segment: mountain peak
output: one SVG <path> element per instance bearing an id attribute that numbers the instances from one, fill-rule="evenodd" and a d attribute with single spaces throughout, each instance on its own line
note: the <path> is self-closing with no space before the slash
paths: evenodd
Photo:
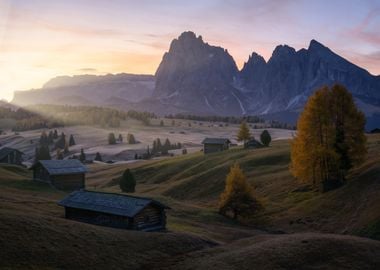
<path id="1" fill-rule="evenodd" d="M 296 50 L 294 48 L 287 45 L 278 45 L 275 49 L 272 54 L 272 58 L 275 57 L 287 55 L 286 56 L 292 55 L 296 53 Z"/>
<path id="2" fill-rule="evenodd" d="M 193 40 L 199 40 L 203 42 L 202 37 L 203 36 L 199 36 L 197 37 L 195 33 L 191 31 L 186 31 L 182 33 L 178 38 L 179 41 L 185 41 L 185 42 Z"/>
<path id="3" fill-rule="evenodd" d="M 319 42 L 314 39 L 313 38 L 310 42 L 308 50 L 309 48 L 309 50 L 312 49 L 326 49 L 327 47 L 323 45 L 323 44 Z"/>

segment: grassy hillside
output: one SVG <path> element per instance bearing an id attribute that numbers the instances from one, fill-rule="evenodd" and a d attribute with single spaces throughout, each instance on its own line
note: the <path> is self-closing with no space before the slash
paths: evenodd
<path id="1" fill-rule="evenodd" d="M 196 269 L 216 269 L 221 270 L 226 269 L 239 269 L 243 270 L 254 269 L 337 269 L 380 269 L 380 242 L 357 237 L 326 234 L 308 234 L 298 234 L 270 236 L 262 236 L 241 240 L 227 245 L 193 253 L 185 257 L 177 258 L 162 265 L 160 269 L 181 269 L 185 270 Z"/>
<path id="2" fill-rule="evenodd" d="M 65 220 L 63 208 L 57 205 L 57 201 L 65 197 L 66 193 L 54 190 L 48 185 L 30 180 L 31 176 L 30 171 L 18 166 L 0 165 L 0 174 L 0 269 L 104 269 L 108 268 L 117 269 L 138 269 L 148 262 L 161 261 L 174 256 L 216 245 L 211 242 L 189 234 L 177 233 L 149 233 L 128 231 L 108 228 Z"/>
<path id="3" fill-rule="evenodd" d="M 234 267 L 241 269 L 291 269 L 330 269 L 379 269 L 379 241 L 350 236 L 322 234 L 328 232 L 379 238 L 380 188 L 379 182 L 380 176 L 380 135 L 369 136 L 369 154 L 366 162 L 352 172 L 345 187 L 323 194 L 312 191 L 303 191 L 288 171 L 289 155 L 289 142 L 277 141 L 269 148 L 255 150 L 233 149 L 227 152 L 209 155 L 198 153 L 162 160 L 116 166 L 93 164 L 87 182 L 88 187 L 116 192 L 120 192 L 116 178 L 128 167 L 132 168 L 138 181 L 137 194 L 156 198 L 172 207 L 168 214 L 168 233 L 148 233 L 127 231 L 90 225 L 64 219 L 63 209 L 55 203 L 67 195 L 45 184 L 31 181 L 31 172 L 22 167 L 6 165 L 0 165 L 0 264 L 0 268 L 23 269 L 105 269 L 230 269 Z M 239 162 L 266 208 L 254 220 L 251 227 L 240 225 L 217 214 L 216 209 L 218 197 L 224 186 L 225 176 L 233 162 Z M 295 234 L 270 234 L 279 230 Z"/>
<path id="4" fill-rule="evenodd" d="M 234 161 L 239 163 L 247 175 L 250 182 L 255 188 L 257 194 L 265 206 L 265 210 L 256 217 L 254 223 L 256 227 L 289 232 L 310 231 L 315 231 L 356 234 L 379 239 L 380 207 L 380 158 L 380 135 L 370 135 L 368 143 L 368 157 L 364 164 L 354 170 L 349 177 L 345 186 L 337 190 L 322 194 L 314 191 L 305 189 L 290 175 L 288 167 L 290 162 L 289 141 L 276 141 L 268 148 L 249 150 L 237 148 L 225 152 L 207 155 L 197 153 L 174 158 L 131 165 L 109 167 L 93 168 L 93 176 L 90 176 L 89 184 L 102 173 L 103 180 L 97 184 L 101 187 L 115 191 L 119 191 L 117 180 L 105 180 L 118 177 L 126 167 L 132 168 L 138 181 L 137 191 L 141 194 L 158 197 L 175 205 L 188 205 L 202 207 L 211 213 L 216 212 L 218 198 L 224 187 L 225 177 Z"/>

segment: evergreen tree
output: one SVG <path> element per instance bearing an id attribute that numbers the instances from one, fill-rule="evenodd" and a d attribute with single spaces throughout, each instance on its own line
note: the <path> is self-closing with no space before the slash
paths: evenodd
<path id="1" fill-rule="evenodd" d="M 118 138 L 119 142 L 123 142 L 123 138 L 122 134 L 119 134 Z"/>
<path id="2" fill-rule="evenodd" d="M 270 133 L 266 130 L 265 130 L 261 133 L 260 138 L 260 139 L 263 145 L 268 146 L 269 146 L 269 145 L 271 141 L 271 137 Z"/>
<path id="3" fill-rule="evenodd" d="M 353 166 L 361 164 L 366 155 L 366 138 L 364 133 L 365 119 L 364 114 L 358 110 L 350 93 L 342 86 L 338 85 L 334 85 L 331 89 L 324 87 L 316 91 L 308 100 L 299 118 L 297 125 L 297 133 L 291 145 L 291 164 L 290 168 L 293 175 L 301 182 L 311 184 L 322 191 L 327 191 L 337 187 L 344 183 L 347 173 Z"/>
<path id="4" fill-rule="evenodd" d="M 82 148 L 80 154 L 79 159 L 83 164 L 86 160 L 86 156 L 84 152 L 83 148 Z"/>
<path id="5" fill-rule="evenodd" d="M 182 154 L 185 155 L 187 154 L 187 149 L 185 148 L 183 149 L 182 150 Z"/>
<path id="6" fill-rule="evenodd" d="M 108 138 L 108 144 L 112 145 L 116 144 L 116 140 L 115 135 L 114 133 L 109 133 Z"/>
<path id="7" fill-rule="evenodd" d="M 160 151 L 158 149 L 157 147 L 157 143 L 155 139 L 153 142 L 152 151 L 152 153 L 155 154 Z"/>
<path id="8" fill-rule="evenodd" d="M 69 146 L 77 145 L 76 144 L 76 143 L 72 134 L 71 133 L 69 140 Z"/>
<path id="9" fill-rule="evenodd" d="M 54 141 L 54 136 L 52 131 L 49 131 L 48 140 L 48 144 L 52 144 Z"/>
<path id="10" fill-rule="evenodd" d="M 138 159 L 138 155 L 139 154 L 135 153 L 134 158 L 136 161 Z"/>
<path id="11" fill-rule="evenodd" d="M 97 161 L 102 161 L 102 158 L 99 152 L 97 152 L 95 157 L 94 160 Z"/>
<path id="12" fill-rule="evenodd" d="M 157 151 L 160 152 L 162 151 L 162 144 L 160 138 L 157 138 L 156 141 Z"/>
<path id="13" fill-rule="evenodd" d="M 244 144 L 244 148 L 246 146 L 246 142 L 251 138 L 251 135 L 247 124 L 246 121 L 243 121 L 240 126 L 237 136 L 237 140 L 239 141 L 243 141 Z"/>
<path id="14" fill-rule="evenodd" d="M 47 133 L 44 131 L 41 133 L 39 144 L 40 142 L 40 145 L 49 145 L 49 141 Z"/>
<path id="15" fill-rule="evenodd" d="M 226 179 L 225 189 L 220 197 L 219 208 L 219 212 L 223 215 L 228 216 L 231 212 L 233 219 L 237 219 L 239 217 L 247 217 L 253 214 L 259 210 L 261 206 L 257 199 L 254 197 L 252 188 L 247 181 L 246 177 L 238 164 L 237 163 L 232 166 L 228 175 Z"/>
<path id="16" fill-rule="evenodd" d="M 128 169 L 126 169 L 121 177 L 120 182 L 120 189 L 124 192 L 132 193 L 135 192 L 136 181 L 135 180 L 134 176 L 130 170 Z"/>
<path id="17" fill-rule="evenodd" d="M 67 141 L 66 140 L 64 150 L 64 154 L 68 154 L 69 152 L 69 145 Z"/>
<path id="18" fill-rule="evenodd" d="M 129 144 L 136 144 L 136 140 L 133 134 L 128 133 L 127 136 L 128 145 Z"/>
<path id="19" fill-rule="evenodd" d="M 58 137 L 58 133 L 56 129 L 55 128 L 53 135 L 53 139 L 57 139 Z"/>
<path id="20" fill-rule="evenodd" d="M 58 140 L 55 144 L 55 148 L 64 149 L 66 144 L 66 137 L 64 133 L 62 131 L 61 135 Z"/>
<path id="21" fill-rule="evenodd" d="M 46 145 L 41 145 L 41 146 L 36 148 L 35 155 L 35 162 L 39 161 L 40 160 L 51 160 L 50 151 L 48 146 Z"/>
<path id="22" fill-rule="evenodd" d="M 64 156 L 61 150 L 61 149 L 58 148 L 56 153 L 57 157 L 57 160 L 63 160 Z"/>
<path id="23" fill-rule="evenodd" d="M 163 146 L 162 147 L 162 151 L 161 149 L 162 154 L 168 154 L 168 152 L 171 148 L 171 144 L 168 138 L 166 138 L 166 139 Z"/>

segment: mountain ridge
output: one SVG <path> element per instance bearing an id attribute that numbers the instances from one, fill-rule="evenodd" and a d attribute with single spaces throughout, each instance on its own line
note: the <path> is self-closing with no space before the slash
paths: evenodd
<path id="1" fill-rule="evenodd" d="M 317 89 L 323 86 L 339 83 L 347 87 L 368 118 L 376 117 L 369 122 L 379 125 L 380 119 L 380 75 L 376 76 L 335 53 L 335 52 L 313 38 L 307 47 L 297 50 L 285 44 L 276 46 L 267 62 L 260 54 L 253 52 L 239 71 L 233 57 L 224 48 L 208 44 L 203 38 L 190 31 L 186 31 L 172 41 L 167 52 L 165 52 L 154 75 L 141 75 L 125 74 L 96 76 L 88 75 L 69 77 L 58 77 L 46 83 L 41 90 L 34 90 L 33 95 L 29 95 L 24 92 L 16 92 L 14 102 L 23 105 L 29 102 L 42 102 L 47 103 L 58 100 L 65 100 L 61 94 L 66 91 L 68 96 L 81 95 L 96 105 L 110 105 L 103 103 L 107 100 L 120 98 L 120 102 L 111 106 L 127 109 L 144 108 L 159 114 L 176 113 L 186 113 L 206 115 L 275 115 L 280 113 L 296 115 L 301 111 L 308 97 Z M 294 117 L 288 121 L 294 123 Z M 101 97 L 96 99 L 97 94 Z"/>

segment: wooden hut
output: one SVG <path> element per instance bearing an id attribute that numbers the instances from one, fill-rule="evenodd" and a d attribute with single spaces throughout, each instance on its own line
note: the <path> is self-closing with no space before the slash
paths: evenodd
<path id="1" fill-rule="evenodd" d="M 18 165 L 22 165 L 22 157 L 23 153 L 20 151 L 16 149 L 7 147 L 4 147 L 0 149 L 0 163 L 5 163 Z"/>
<path id="2" fill-rule="evenodd" d="M 32 166 L 33 174 L 33 180 L 43 181 L 49 183 L 54 187 L 61 190 L 75 190 L 80 189 L 85 187 L 85 174 L 87 171 L 86 167 L 78 160 L 74 159 L 68 160 L 39 160 L 36 164 Z"/>
<path id="3" fill-rule="evenodd" d="M 166 215 L 165 210 L 170 208 L 152 199 L 121 194 L 81 190 L 75 191 L 58 203 L 61 206 L 65 207 L 65 218 L 103 226 L 134 230 L 151 231 L 164 230 L 166 226 Z"/>
<path id="4" fill-rule="evenodd" d="M 223 151 L 229 149 L 229 146 L 231 142 L 229 139 L 223 138 L 205 138 L 202 142 L 203 146 L 203 150 L 205 154 Z"/>
<path id="5" fill-rule="evenodd" d="M 252 149 L 261 148 L 265 146 L 260 142 L 255 139 L 250 139 L 252 140 L 247 141 L 244 146 L 246 148 L 254 148 Z"/>

